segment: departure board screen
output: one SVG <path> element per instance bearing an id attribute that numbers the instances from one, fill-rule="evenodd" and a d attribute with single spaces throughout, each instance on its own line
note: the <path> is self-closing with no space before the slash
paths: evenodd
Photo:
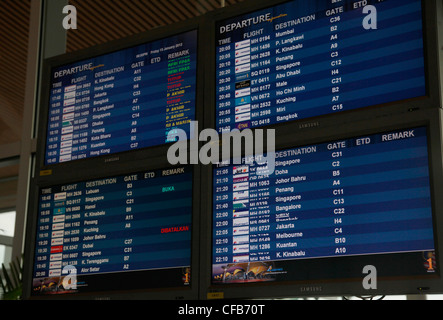
<path id="1" fill-rule="evenodd" d="M 178 35 L 56 68 L 52 69 L 46 148 L 46 165 L 54 164 L 160 145 L 174 141 L 168 141 L 168 133 L 175 129 L 183 129 L 189 134 L 189 123 L 195 119 L 196 95 L 197 41 L 197 30 Z"/>
<path id="2" fill-rule="evenodd" d="M 216 127 L 220 133 L 238 129 L 252 128 L 372 106 L 425 96 L 426 91 L 422 11 L 421 0 L 367 0 L 363 1 L 347 0 L 310 1 L 306 0 L 296 0 L 266 9 L 216 22 L 216 102 Z"/>
<path id="3" fill-rule="evenodd" d="M 213 242 L 212 279 L 214 283 L 237 283 L 278 280 L 294 281 L 321 278 L 361 278 L 362 269 L 352 270 L 350 261 L 364 261 L 377 267 L 379 276 L 420 275 L 436 272 L 429 166 L 428 161 L 427 128 L 420 127 L 276 151 L 275 170 L 271 175 L 257 175 L 258 166 L 250 157 L 242 158 L 242 165 L 216 165 L 213 171 Z"/>
<path id="4" fill-rule="evenodd" d="M 188 286 L 190 282 L 192 210 L 192 167 L 179 167 L 171 169 L 148 171 L 139 173 L 84 182 L 68 184 L 41 189 L 40 195 L 33 278 L 33 294 L 38 295 L 132 289 L 140 289 Z M 76 288 L 67 288 L 64 279 L 70 275 L 73 267 L 77 278 Z"/>

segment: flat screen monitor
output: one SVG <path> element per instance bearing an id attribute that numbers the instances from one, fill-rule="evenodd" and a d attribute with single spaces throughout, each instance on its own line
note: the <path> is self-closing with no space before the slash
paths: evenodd
<path id="1" fill-rule="evenodd" d="M 344 135 L 339 139 L 279 149 L 275 153 L 275 170 L 266 175 L 266 168 L 253 156 L 245 156 L 235 163 L 231 161 L 212 166 L 212 233 L 210 289 L 225 292 L 225 297 L 271 297 L 299 295 L 345 294 L 356 295 L 376 293 L 407 294 L 406 290 L 417 290 L 419 285 L 412 289 L 410 284 L 399 289 L 398 284 L 403 280 L 437 281 L 432 287 L 442 289 L 438 281 L 440 275 L 434 183 L 439 183 L 441 171 L 432 169 L 430 141 L 431 135 L 428 125 L 420 125 L 370 131 L 363 135 Z M 375 268 L 379 283 L 378 290 L 364 290 L 363 284 L 365 266 Z M 442 146 L 431 150 L 437 158 Z"/>
<path id="2" fill-rule="evenodd" d="M 44 166 L 152 147 L 174 142 L 168 140 L 168 134 L 171 130 L 182 129 L 190 134 L 189 123 L 196 119 L 197 53 L 198 31 L 192 30 L 186 32 L 115 51 L 115 47 L 100 56 L 93 56 L 94 50 L 88 50 L 89 57 L 75 62 L 53 65 L 50 72 L 49 100 L 45 108 L 49 108 L 47 115 Z"/>
<path id="3" fill-rule="evenodd" d="M 186 166 L 154 170 L 39 188 L 37 217 L 35 222 L 33 257 L 31 298 L 64 296 L 65 299 L 73 296 L 110 295 L 125 292 L 147 292 L 161 289 L 165 291 L 175 289 L 190 290 L 193 280 L 191 276 L 193 215 L 193 167 Z"/>
<path id="4" fill-rule="evenodd" d="M 420 98 L 427 96 L 426 53 L 424 46 L 424 13 L 422 0 L 354 1 L 321 1 L 295 0 L 268 7 L 262 1 L 260 10 L 250 12 L 256 5 L 250 2 L 252 9 L 245 8 L 246 13 L 239 15 L 234 9 L 228 14 L 216 16 L 215 28 L 214 79 L 215 126 L 220 134 L 232 130 L 268 126 L 368 107 Z"/>

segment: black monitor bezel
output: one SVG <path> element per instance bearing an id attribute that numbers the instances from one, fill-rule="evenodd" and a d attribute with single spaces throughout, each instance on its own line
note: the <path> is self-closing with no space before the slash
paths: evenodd
<path id="1" fill-rule="evenodd" d="M 37 148 L 35 164 L 35 173 L 43 181 L 51 179 L 51 176 L 60 176 L 74 170 L 86 170 L 91 167 L 104 166 L 108 167 L 129 161 L 161 156 L 165 154 L 172 143 L 166 143 L 161 145 L 127 151 L 61 163 L 45 165 L 46 151 L 48 118 L 49 114 L 49 105 L 51 74 L 53 68 L 73 63 L 125 49 L 192 31 L 196 30 L 198 34 L 197 45 L 197 49 L 198 55 L 197 59 L 196 90 L 195 121 L 203 121 L 204 113 L 203 103 L 204 95 L 204 60 L 206 49 L 204 42 L 206 35 L 206 29 L 203 23 L 204 19 L 202 16 L 192 19 L 148 31 L 125 38 L 116 40 L 89 48 L 47 59 L 43 62 L 41 74 L 41 78 L 39 112 L 37 116 Z"/>
<path id="2" fill-rule="evenodd" d="M 29 209 L 28 209 L 25 240 L 24 269 L 23 276 L 23 298 L 33 300 L 51 300 L 55 299 L 64 300 L 95 300 L 99 299 L 136 300 L 148 299 L 151 300 L 194 300 L 198 298 L 199 286 L 199 271 L 200 255 L 199 251 L 201 190 L 200 189 L 201 171 L 199 166 L 183 165 L 179 165 L 173 166 L 169 164 L 165 156 L 163 157 L 151 158 L 141 162 L 133 162 L 124 164 L 117 169 L 110 171 L 106 169 L 97 169 L 94 174 L 87 172 L 79 172 L 79 174 L 69 179 L 60 176 L 50 181 L 41 182 L 34 178 L 31 182 Z M 40 190 L 47 187 L 72 183 L 88 181 L 154 170 L 174 168 L 188 166 L 192 167 L 193 172 L 192 183 L 193 181 L 192 202 L 191 277 L 190 285 L 177 288 L 156 288 L 141 290 L 123 290 L 119 289 L 111 291 L 69 294 L 65 295 L 33 296 L 31 294 L 33 277 L 33 271 L 39 206 Z"/>
<path id="3" fill-rule="evenodd" d="M 313 130 L 335 124 L 343 124 L 354 121 L 407 112 L 411 110 L 434 108 L 443 108 L 440 81 L 439 40 L 438 21 L 442 15 L 438 9 L 437 0 L 422 1 L 423 17 L 423 31 L 426 85 L 426 96 L 371 106 L 353 110 L 344 111 L 322 115 L 310 118 L 295 120 L 252 128 L 252 130 L 270 128 L 275 129 L 277 135 L 294 134 L 302 134 L 306 131 Z M 216 69 L 216 26 L 218 22 L 292 1 L 292 0 L 248 0 L 234 6 L 221 9 L 208 14 L 208 26 L 211 35 L 210 39 L 211 43 L 210 50 L 206 60 L 207 69 L 205 82 L 208 87 L 205 102 L 206 109 L 205 116 L 206 128 L 216 129 Z"/>
<path id="4" fill-rule="evenodd" d="M 202 184 L 203 198 L 209 203 L 202 203 L 202 211 L 206 213 L 202 218 L 202 231 L 207 230 L 202 239 L 201 254 L 206 258 L 202 261 L 201 270 L 202 275 L 200 299 L 209 299 L 213 296 L 223 295 L 225 299 L 250 299 L 317 296 L 397 295 L 443 293 L 443 273 L 440 269 L 439 274 L 434 274 L 427 279 L 415 278 L 400 278 L 378 279 L 378 290 L 365 290 L 362 285 L 364 274 L 358 279 L 331 279 L 291 282 L 273 282 L 261 284 L 253 283 L 224 285 L 211 283 L 212 269 L 212 233 L 213 229 L 212 218 L 213 166 L 207 166 L 202 169 Z M 348 138 L 409 128 L 424 126 L 428 128 L 428 144 L 432 207 L 433 211 L 434 233 L 437 264 L 441 263 L 443 255 L 443 218 L 441 214 L 443 207 L 443 199 L 438 197 L 438 191 L 443 189 L 443 172 L 441 164 L 443 160 L 441 153 L 442 147 L 442 128 L 441 123 L 443 112 L 439 109 L 428 109 L 426 110 L 413 111 L 407 114 L 380 118 L 376 120 L 359 121 L 340 126 L 332 126 L 307 133 L 302 137 L 291 135 L 287 135 L 276 138 L 276 150 L 291 148 L 333 141 Z"/>

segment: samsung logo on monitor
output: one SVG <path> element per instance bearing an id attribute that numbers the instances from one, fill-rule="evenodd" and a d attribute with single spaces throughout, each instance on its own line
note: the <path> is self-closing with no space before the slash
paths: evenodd
<path id="1" fill-rule="evenodd" d="M 304 293 L 308 293 L 321 292 L 323 291 L 323 287 L 321 286 L 305 286 L 300 288 L 300 292 Z"/>
<path id="2" fill-rule="evenodd" d="M 105 163 L 115 162 L 120 160 L 120 157 L 116 156 L 118 157 L 114 157 L 106 159 L 105 158 Z"/>
<path id="3" fill-rule="evenodd" d="M 320 123 L 318 122 L 309 122 L 307 123 L 303 123 L 299 125 L 299 129 L 303 129 L 319 127 L 320 125 Z"/>

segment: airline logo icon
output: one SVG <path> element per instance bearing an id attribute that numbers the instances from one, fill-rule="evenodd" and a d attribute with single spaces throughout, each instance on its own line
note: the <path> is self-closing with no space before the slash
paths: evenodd
<path id="1" fill-rule="evenodd" d="M 56 246 L 63 245 L 63 242 L 64 238 L 55 238 L 57 239 L 53 239 L 51 240 L 51 244 L 52 246 Z"/>
<path id="2" fill-rule="evenodd" d="M 53 231 L 51 235 L 53 239 L 54 238 L 63 237 L 64 235 L 64 231 Z"/>
<path id="3" fill-rule="evenodd" d="M 236 125 L 236 129 L 240 130 L 240 131 L 251 127 L 251 122 L 249 121 L 248 121 L 241 123 L 237 123 Z"/>
<path id="4" fill-rule="evenodd" d="M 76 94 L 76 92 L 74 91 L 69 91 L 71 92 L 66 92 L 64 95 L 64 99 L 67 100 L 65 99 L 70 99 L 75 98 Z"/>
<path id="5" fill-rule="evenodd" d="M 73 86 L 69 86 L 65 87 L 65 93 L 75 91 L 76 89 L 76 85 L 71 85 Z"/>
<path id="6" fill-rule="evenodd" d="M 72 157 L 72 156 L 70 153 L 69 155 L 65 155 L 60 157 L 59 160 L 60 163 L 64 162 L 71 161 Z"/>
<path id="7" fill-rule="evenodd" d="M 74 130 L 72 129 L 74 129 L 73 126 L 68 126 L 70 127 L 64 127 L 62 128 L 62 132 L 63 136 L 65 134 L 73 133 Z"/>
<path id="8" fill-rule="evenodd" d="M 248 63 L 248 65 L 251 61 L 250 55 L 245 55 L 247 56 L 240 57 L 235 59 L 235 64 L 236 66 Z"/>
<path id="9" fill-rule="evenodd" d="M 54 205 L 56 207 L 64 207 L 65 205 L 65 201 L 61 201 L 59 202 L 55 202 Z"/>
<path id="10" fill-rule="evenodd" d="M 249 217 L 249 211 L 235 211 L 234 210 L 233 215 L 234 218 Z"/>
<path id="11" fill-rule="evenodd" d="M 238 82 L 236 83 L 236 87 L 237 91 L 239 89 L 247 88 L 251 86 L 251 80 L 245 80 L 243 81 Z"/>
<path id="12" fill-rule="evenodd" d="M 249 173 L 249 166 L 246 165 L 246 166 L 235 167 L 234 165 L 233 170 L 233 174 L 235 175 L 240 174 Z"/>
<path id="13" fill-rule="evenodd" d="M 233 237 L 233 244 L 236 245 L 246 244 L 249 243 L 249 235 L 245 235 L 243 236 L 239 236 Z"/>
<path id="14" fill-rule="evenodd" d="M 249 255 L 245 255 L 241 256 L 237 256 L 233 258 L 233 262 L 236 263 L 242 263 L 249 262 Z"/>
<path id="15" fill-rule="evenodd" d="M 62 253 L 63 251 L 63 246 L 61 245 L 59 246 L 57 246 L 51 247 L 51 249 L 50 253 Z"/>
<path id="16" fill-rule="evenodd" d="M 248 226 L 249 224 L 249 217 L 243 217 L 245 218 L 241 218 L 233 219 L 233 226 L 235 227 L 244 226 Z"/>
<path id="17" fill-rule="evenodd" d="M 249 175 L 247 172 L 246 174 L 242 174 L 236 175 L 233 179 L 233 183 L 240 183 L 249 181 Z"/>
<path id="18" fill-rule="evenodd" d="M 49 270 L 49 276 L 52 277 L 57 277 L 61 276 L 61 269 L 51 269 L 53 270 Z"/>
<path id="19" fill-rule="evenodd" d="M 237 192 L 237 191 L 241 191 L 248 190 L 249 188 L 249 183 L 245 182 L 247 183 L 242 183 L 234 184 L 233 186 L 233 190 Z"/>
<path id="20" fill-rule="evenodd" d="M 235 109 L 235 113 L 238 114 L 244 113 L 246 112 L 250 112 L 251 110 L 251 104 L 246 104 L 248 105 L 240 106 L 236 107 Z"/>
<path id="21" fill-rule="evenodd" d="M 62 127 L 69 127 L 73 126 L 73 123 L 70 121 L 63 121 L 62 123 Z"/>
<path id="22" fill-rule="evenodd" d="M 74 117 L 75 113 L 67 113 L 69 114 L 64 114 L 62 118 L 64 122 L 65 121 L 69 121 L 74 120 Z"/>
<path id="23" fill-rule="evenodd" d="M 55 223 L 57 224 L 53 224 L 53 226 L 52 230 L 60 230 L 64 229 L 64 223 Z"/>
<path id="24" fill-rule="evenodd" d="M 245 65 L 240 65 L 235 67 L 235 72 L 236 74 L 239 73 L 249 72 L 251 68 L 250 65 L 251 64 L 243 64 Z"/>
<path id="25" fill-rule="evenodd" d="M 67 154 L 71 154 L 72 153 L 72 149 L 71 147 L 69 148 L 61 149 L 60 151 L 60 155 L 62 156 Z"/>
<path id="26" fill-rule="evenodd" d="M 56 215 L 55 217 L 54 215 L 52 222 L 54 223 L 58 223 L 65 222 L 65 215 Z"/>
<path id="27" fill-rule="evenodd" d="M 62 261 L 54 261 L 49 263 L 51 264 L 49 265 L 50 269 L 56 269 L 54 268 L 61 269 L 62 267 Z"/>
<path id="28" fill-rule="evenodd" d="M 233 206 L 234 210 L 244 209 L 248 209 L 249 205 L 249 200 L 241 200 L 239 201 L 235 201 L 233 202 Z"/>
<path id="29" fill-rule="evenodd" d="M 64 101 L 64 107 L 67 107 L 75 104 L 76 103 L 76 99 L 74 98 L 70 98 L 72 99 L 68 99 Z"/>
<path id="30" fill-rule="evenodd" d="M 235 57 L 236 59 L 242 57 L 246 55 L 250 55 L 250 47 L 245 47 L 247 48 L 241 48 L 243 49 L 236 50 L 235 55 Z"/>
<path id="31" fill-rule="evenodd" d="M 63 256 L 62 253 L 59 253 L 55 254 L 51 254 L 50 257 L 50 261 L 57 261 L 62 260 Z"/>
<path id="32" fill-rule="evenodd" d="M 70 140 L 74 139 L 73 138 L 73 134 L 71 134 L 73 133 L 61 136 L 61 140 L 62 142 Z"/>
<path id="33" fill-rule="evenodd" d="M 237 74 L 236 77 L 236 81 L 243 81 L 249 79 L 250 79 L 250 75 L 249 73 L 245 73 L 243 74 Z"/>
<path id="34" fill-rule="evenodd" d="M 236 106 L 246 105 L 247 104 L 251 104 L 251 97 L 249 96 L 244 96 L 246 97 L 236 98 L 235 101 Z"/>
<path id="35" fill-rule="evenodd" d="M 251 118 L 251 117 L 250 113 L 245 113 L 243 114 L 239 114 L 235 116 L 235 121 L 236 123 L 250 120 Z"/>
<path id="36" fill-rule="evenodd" d="M 54 194 L 54 200 L 57 201 L 62 201 L 66 200 L 67 194 L 66 192 L 60 192 L 62 193 L 58 193 Z"/>
<path id="37" fill-rule="evenodd" d="M 242 245 L 237 245 L 233 246 L 233 253 L 237 253 L 235 254 L 242 253 L 248 253 L 249 251 L 249 244 L 246 244 Z"/>
<path id="38" fill-rule="evenodd" d="M 63 114 L 69 113 L 73 113 L 75 110 L 75 106 L 71 106 L 73 107 L 68 107 L 63 109 Z"/>
<path id="39" fill-rule="evenodd" d="M 60 147 L 62 148 L 66 148 L 74 146 L 73 145 L 73 144 L 72 140 L 68 140 L 70 141 L 63 141 L 60 143 Z"/>
<path id="40" fill-rule="evenodd" d="M 243 88 L 245 89 L 236 90 L 235 93 L 235 97 L 238 98 L 248 96 L 251 94 L 251 89 L 249 88 Z"/>
<path id="41" fill-rule="evenodd" d="M 248 47 L 250 47 L 251 43 L 251 40 L 249 39 L 247 40 L 241 41 L 236 43 L 235 45 L 235 49 L 237 50 L 242 49 Z"/>
<path id="42" fill-rule="evenodd" d="M 244 199 L 249 198 L 249 191 L 242 191 L 238 192 L 234 192 L 233 195 L 233 200 L 240 200 Z"/>
<path id="43" fill-rule="evenodd" d="M 240 226 L 242 227 L 237 227 L 233 228 L 233 234 L 237 236 L 240 235 L 248 235 L 249 233 L 249 226 Z"/>

